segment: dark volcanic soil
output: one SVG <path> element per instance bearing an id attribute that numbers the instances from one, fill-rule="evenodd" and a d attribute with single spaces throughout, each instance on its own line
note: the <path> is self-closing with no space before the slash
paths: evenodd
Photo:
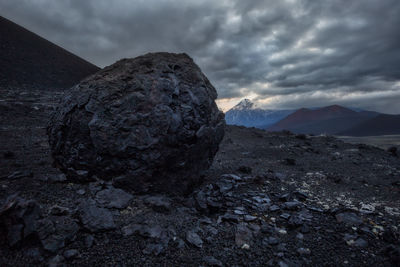
<path id="1" fill-rule="evenodd" d="M 388 152 L 371 146 L 347 144 L 332 137 L 297 136 L 287 133 L 267 133 L 260 130 L 237 127 L 227 127 L 226 134 L 213 165 L 204 178 L 203 185 L 187 198 L 150 197 L 135 194 L 125 207 L 113 208 L 101 201 L 99 190 L 113 189 L 111 184 L 96 182 L 89 185 L 55 181 L 62 174 L 52 166 L 45 128 L 50 112 L 60 94 L 37 91 L 2 91 L 0 102 L 0 194 L 1 204 L 11 194 L 18 192 L 21 198 L 37 200 L 45 218 L 55 204 L 67 208 L 63 216 L 76 221 L 80 229 L 71 240 L 54 252 L 43 249 L 39 243 L 23 243 L 22 247 L 10 249 L 5 238 L 0 240 L 0 266 L 53 265 L 106 266 L 269 266 L 390 266 L 399 264 L 400 190 L 400 159 Z M 95 231 L 94 227 L 88 226 L 82 213 L 89 198 L 94 200 L 93 205 L 109 211 L 115 223 L 115 230 Z M 58 215 L 52 215 L 51 219 L 57 221 Z"/>

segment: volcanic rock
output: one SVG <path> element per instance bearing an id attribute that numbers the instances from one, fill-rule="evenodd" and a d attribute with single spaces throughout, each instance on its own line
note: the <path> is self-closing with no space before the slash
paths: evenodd
<path id="1" fill-rule="evenodd" d="M 145 198 L 144 202 L 152 207 L 153 209 L 154 210 L 158 212 L 168 212 L 171 208 L 171 202 L 169 198 L 162 196 L 152 196 Z"/>
<path id="2" fill-rule="evenodd" d="M 100 208 L 96 206 L 94 202 L 89 200 L 84 200 L 86 201 L 82 201 L 79 207 L 80 212 L 80 218 L 85 228 L 92 232 L 96 232 L 101 231 L 114 229 L 115 225 L 113 217 L 111 212 L 104 208 Z"/>
<path id="3" fill-rule="evenodd" d="M 71 89 L 53 114 L 47 129 L 51 149 L 55 164 L 72 179 L 83 182 L 90 179 L 93 175 L 105 180 L 113 179 L 115 186 L 139 192 L 152 191 L 161 191 L 180 194 L 189 192 L 200 179 L 200 174 L 209 167 L 224 135 L 224 116 L 215 103 L 217 94 L 215 89 L 191 58 L 185 54 L 151 53 L 132 59 L 123 59 L 93 75 Z M 88 175 L 78 175 L 85 170 Z"/>
<path id="4" fill-rule="evenodd" d="M 38 221 L 41 216 L 41 211 L 39 206 L 36 201 L 32 200 L 25 200 L 21 198 L 16 195 L 13 195 L 8 198 L 0 209 L 0 230 L 6 234 L 6 236 L 1 238 L 7 239 L 9 246 L 14 246 L 20 243 L 23 239 L 28 238 L 36 233 Z"/>
<path id="5" fill-rule="evenodd" d="M 203 242 L 199 235 L 194 231 L 188 231 L 186 234 L 186 240 L 192 245 L 198 248 L 202 248 L 203 244 Z"/>
<path id="6" fill-rule="evenodd" d="M 105 189 L 101 191 L 100 191 L 96 194 L 96 198 L 97 202 L 107 208 L 113 208 L 122 209 L 127 207 L 129 203 L 133 198 L 134 197 L 130 194 L 125 192 L 125 191 L 111 187 L 112 188 Z"/>

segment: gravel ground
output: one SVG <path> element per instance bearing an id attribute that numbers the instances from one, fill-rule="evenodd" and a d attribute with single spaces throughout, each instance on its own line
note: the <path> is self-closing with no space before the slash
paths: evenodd
<path id="1" fill-rule="evenodd" d="M 400 159 L 387 151 L 367 145 L 348 144 L 333 137 L 294 135 L 286 132 L 270 133 L 250 128 L 227 126 L 225 137 L 210 169 L 204 176 L 202 184 L 190 195 L 183 197 L 137 195 L 118 191 L 111 183 L 95 182 L 88 184 L 77 184 L 66 181 L 61 173 L 53 167 L 45 131 L 48 115 L 61 93 L 32 92 L 0 90 L 0 205 L 12 194 L 18 193 L 20 206 L 32 199 L 41 212 L 32 222 L 36 227 L 29 238 L 18 236 L 21 240 L 10 249 L 10 230 L 4 222 L 11 216 L 28 216 L 29 211 L 21 215 L 11 215 L 13 210 L 0 209 L 1 234 L 0 245 L 0 266 L 50 265 L 55 266 L 246 266 L 395 266 L 400 263 Z"/>

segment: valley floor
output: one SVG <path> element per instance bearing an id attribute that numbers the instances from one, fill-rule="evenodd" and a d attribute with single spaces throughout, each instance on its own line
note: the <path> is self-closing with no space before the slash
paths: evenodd
<path id="1" fill-rule="evenodd" d="M 367 136 L 363 137 L 345 136 L 337 136 L 339 139 L 349 143 L 358 144 L 360 143 L 365 144 L 376 146 L 381 148 L 386 149 L 393 146 L 400 147 L 400 135 L 385 135 L 381 136 Z"/>

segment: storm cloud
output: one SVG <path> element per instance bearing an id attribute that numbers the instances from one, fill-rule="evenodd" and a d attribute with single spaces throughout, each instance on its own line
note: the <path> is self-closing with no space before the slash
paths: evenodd
<path id="1" fill-rule="evenodd" d="M 338 104 L 390 113 L 400 113 L 400 0 L 334 0 L 326 1 L 304 0 L 255 0 L 251 1 L 231 0 L 212 1 L 144 0 L 131 1 L 125 0 L 110 1 L 104 0 L 89 1 L 73 0 L 54 1 L 50 0 L 0 0 L 0 14 L 101 67 L 111 64 L 120 58 L 133 57 L 149 52 L 159 51 L 186 52 L 195 59 L 217 89 L 221 107 L 225 109 L 242 98 L 250 97 L 260 105 L 270 108 L 295 108 Z"/>

